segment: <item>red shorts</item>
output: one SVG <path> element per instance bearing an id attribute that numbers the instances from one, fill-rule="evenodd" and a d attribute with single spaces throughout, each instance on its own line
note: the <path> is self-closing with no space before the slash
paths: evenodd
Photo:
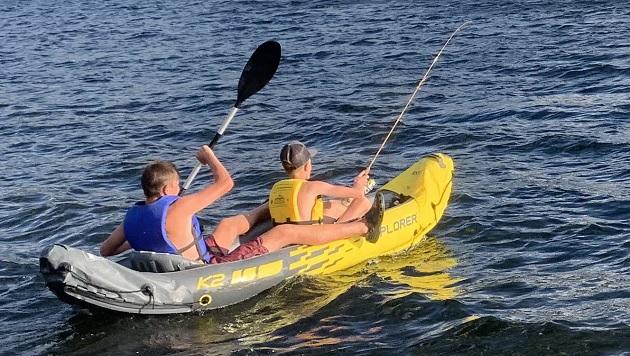
<path id="1" fill-rule="evenodd" d="M 210 264 L 214 264 L 241 260 L 265 254 L 269 252 L 267 248 L 262 245 L 262 241 L 258 238 L 241 245 L 231 252 L 229 252 L 225 249 L 217 245 L 212 235 L 208 235 L 205 239 L 206 244 L 213 256 L 210 261 Z"/>

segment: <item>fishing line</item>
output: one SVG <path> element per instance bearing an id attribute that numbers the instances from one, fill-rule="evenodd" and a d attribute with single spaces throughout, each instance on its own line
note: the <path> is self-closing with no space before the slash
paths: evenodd
<path id="1" fill-rule="evenodd" d="M 392 127 L 366 169 L 367 172 L 369 172 L 380 153 L 396 127 L 409 107 L 422 86 L 428 78 L 430 72 L 444 50 L 454 36 L 466 25 L 470 23 L 470 21 L 466 21 L 455 30 L 449 37 L 445 43 L 441 48 L 434 59 L 417 86 L 414 91 L 412 95 L 395 121 Z"/>

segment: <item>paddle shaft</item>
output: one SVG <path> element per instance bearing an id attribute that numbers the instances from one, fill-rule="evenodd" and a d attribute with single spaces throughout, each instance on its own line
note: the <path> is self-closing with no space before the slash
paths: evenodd
<path id="1" fill-rule="evenodd" d="M 237 98 L 235 103 L 210 143 L 208 147 L 213 148 L 222 136 L 243 102 L 261 89 L 268 83 L 275 73 L 279 65 L 281 53 L 281 47 L 279 43 L 275 41 L 268 41 L 258 46 L 247 62 L 240 76 L 237 91 Z M 198 162 L 186 181 L 179 193 L 180 197 L 189 188 L 202 166 L 202 164 Z"/>
<path id="2" fill-rule="evenodd" d="M 238 110 L 237 106 L 233 106 L 230 110 L 227 116 L 213 138 L 209 145 L 210 148 L 213 148 L 219 140 L 236 114 Z M 184 185 L 181 189 L 179 195 L 181 196 L 188 189 L 199 172 L 203 164 L 198 162 L 189 176 L 186 181 Z"/>
<path id="3" fill-rule="evenodd" d="M 385 145 L 388 140 L 406 112 L 422 86 L 428 78 L 430 72 L 444 50 L 454 36 L 458 32 L 466 25 L 471 21 L 466 21 L 455 30 L 449 37 L 445 43 L 441 48 L 434 59 L 417 86 L 414 91 L 412 95 L 395 121 L 392 127 L 386 136 L 381 145 L 374 156 L 369 164 L 366 168 L 366 171 L 369 172 Z"/>

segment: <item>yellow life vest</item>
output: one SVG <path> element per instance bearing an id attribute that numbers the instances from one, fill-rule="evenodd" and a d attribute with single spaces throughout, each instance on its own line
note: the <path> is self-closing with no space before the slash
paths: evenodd
<path id="1" fill-rule="evenodd" d="M 321 224 L 323 221 L 323 201 L 320 195 L 318 196 L 311 211 L 311 220 L 303 221 L 299 210 L 298 201 L 298 194 L 302 185 L 306 181 L 302 179 L 284 179 L 274 184 L 269 195 L 269 209 L 273 224 L 286 224 L 284 223 L 311 225 L 312 224 Z"/>

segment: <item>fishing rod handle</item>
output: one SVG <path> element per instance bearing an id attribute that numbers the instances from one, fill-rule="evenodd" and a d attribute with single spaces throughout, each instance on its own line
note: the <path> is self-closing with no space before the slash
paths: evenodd
<path id="1" fill-rule="evenodd" d="M 376 185 L 376 181 L 374 179 L 370 178 L 369 180 L 368 178 L 368 183 L 364 189 L 364 194 L 367 194 L 373 190 Z"/>

